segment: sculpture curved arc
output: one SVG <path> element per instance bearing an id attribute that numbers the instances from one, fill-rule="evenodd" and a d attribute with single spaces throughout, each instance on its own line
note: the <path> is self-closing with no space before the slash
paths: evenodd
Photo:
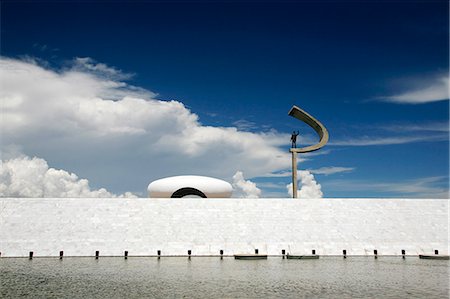
<path id="1" fill-rule="evenodd" d="M 288 114 L 293 117 L 298 119 L 304 122 L 314 129 L 319 136 L 320 140 L 317 144 L 301 148 L 290 148 L 290 152 L 303 153 L 315 151 L 323 147 L 327 143 L 329 139 L 329 135 L 327 130 L 324 125 L 312 116 L 305 111 L 294 105 L 291 109 Z"/>

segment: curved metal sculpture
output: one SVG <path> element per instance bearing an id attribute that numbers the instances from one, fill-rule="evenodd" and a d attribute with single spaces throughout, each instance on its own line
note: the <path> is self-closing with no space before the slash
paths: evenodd
<path id="1" fill-rule="evenodd" d="M 328 142 L 329 136 L 327 129 L 316 119 L 312 116 L 303 110 L 294 105 L 291 109 L 288 114 L 293 117 L 298 119 L 304 122 L 314 129 L 317 133 L 319 135 L 320 139 L 319 143 L 309 146 L 302 148 L 291 148 L 290 151 L 292 152 L 303 153 L 315 151 L 321 148 Z"/>
<path id="2" fill-rule="evenodd" d="M 328 142 L 329 136 L 328 132 L 324 125 L 312 116 L 303 110 L 294 105 L 291 109 L 288 114 L 293 117 L 298 119 L 304 122 L 314 129 L 320 138 L 319 142 L 316 144 L 302 148 L 291 148 L 290 151 L 292 154 L 292 180 L 293 192 L 292 194 L 293 198 L 297 198 L 297 153 L 305 153 L 315 151 L 321 148 Z"/>

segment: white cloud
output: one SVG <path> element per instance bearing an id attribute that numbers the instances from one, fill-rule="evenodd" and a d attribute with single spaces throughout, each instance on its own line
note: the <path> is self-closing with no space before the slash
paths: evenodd
<path id="1" fill-rule="evenodd" d="M 4 161 L 1 161 L 0 178 L 0 197 L 29 197 L 33 198 L 46 197 L 58 198 L 63 197 L 82 197 L 97 198 L 101 197 L 105 198 L 114 197 L 137 197 L 130 193 L 119 195 L 112 194 L 105 189 L 93 190 L 90 189 L 88 180 L 84 179 L 79 179 L 75 174 L 60 170 L 50 168 L 45 160 L 36 157 L 32 158 L 23 156 L 22 157 Z"/>
<path id="2" fill-rule="evenodd" d="M 77 70 L 79 71 L 92 73 L 97 75 L 106 77 L 111 79 L 120 80 L 124 80 L 132 78 L 134 76 L 133 74 L 125 73 L 115 68 L 109 66 L 103 63 L 99 63 L 89 57 L 77 57 L 74 61 L 72 68 L 72 70 Z"/>
<path id="3" fill-rule="evenodd" d="M 330 167 L 322 167 L 318 169 L 310 169 L 309 171 L 314 174 L 318 174 L 329 175 L 338 173 L 351 172 L 356 168 L 350 167 L 338 167 L 332 166 Z"/>
<path id="4" fill-rule="evenodd" d="M 241 131 L 251 131 L 252 129 L 256 129 L 257 127 L 255 123 L 244 119 L 241 119 L 234 122 L 233 121 L 233 125 Z"/>
<path id="5" fill-rule="evenodd" d="M 290 171 L 282 171 L 278 172 L 268 173 L 263 175 L 257 176 L 260 177 L 277 178 L 287 177 L 291 177 L 292 176 L 292 172 Z"/>
<path id="6" fill-rule="evenodd" d="M 449 99 L 449 77 L 447 76 L 436 78 L 433 82 L 432 82 L 419 89 L 413 88 L 402 93 L 396 95 L 380 98 L 383 100 L 389 102 L 403 104 L 419 104 L 440 101 Z"/>
<path id="7" fill-rule="evenodd" d="M 449 198 L 448 177 L 444 176 L 437 176 L 433 177 L 425 177 L 400 181 L 392 181 L 386 182 L 358 180 L 335 180 L 327 182 L 327 187 L 336 191 L 355 191 L 363 193 L 371 193 L 380 194 L 387 193 L 402 197 L 425 198 Z"/>
<path id="8" fill-rule="evenodd" d="M 389 145 L 404 144 L 420 142 L 427 142 L 444 141 L 448 140 L 448 134 L 434 134 L 432 135 L 408 136 L 384 137 L 373 137 L 365 136 L 358 138 L 348 138 L 344 140 L 337 140 L 329 143 L 330 145 L 339 146 L 366 146 Z"/>
<path id="9" fill-rule="evenodd" d="M 233 184 L 232 184 L 235 191 L 235 193 L 233 197 L 250 198 L 259 198 L 261 194 L 261 190 L 257 187 L 255 183 L 250 181 L 251 180 L 245 180 L 242 172 L 241 171 L 237 171 L 233 177 Z"/>
<path id="10" fill-rule="evenodd" d="M 389 131 L 400 132 L 419 132 L 423 131 L 430 132 L 449 132 L 449 123 L 448 121 L 446 122 L 442 122 L 420 123 L 412 123 L 384 125 L 379 128 Z"/>
<path id="11" fill-rule="evenodd" d="M 272 182 L 258 182 L 258 187 L 262 188 L 271 189 L 284 189 L 285 187 L 285 183 L 281 182 L 276 182 L 278 183 Z M 264 193 L 265 195 L 267 194 L 265 193 Z"/>
<path id="12" fill-rule="evenodd" d="M 251 177 L 288 168 L 290 163 L 289 153 L 279 147 L 289 147 L 289 136 L 272 131 L 261 133 L 244 132 L 234 127 L 215 127 L 201 125 L 197 116 L 178 101 L 159 101 L 156 94 L 148 90 L 132 86 L 118 79 L 124 77 L 119 70 L 99 64 L 88 58 L 77 59 L 73 68 L 55 71 L 27 61 L 5 58 L 0 58 L 0 87 L 2 151 L 9 146 L 18 145 L 26 155 L 42 157 L 57 167 L 71 170 L 89 179 L 93 183 L 111 188 L 123 188 L 120 192 L 131 190 L 135 192 L 145 188 L 151 180 L 171 175 L 190 174 L 207 175 L 229 180 L 239 168 Z"/>
<path id="13" fill-rule="evenodd" d="M 301 188 L 297 192 L 298 198 L 322 198 L 323 194 L 321 190 L 321 185 L 317 183 L 313 175 L 309 171 L 305 170 L 299 170 L 298 173 L 300 181 Z M 291 182 L 290 184 L 286 185 L 287 190 L 291 198 L 293 195 L 293 187 Z"/>
<path id="14" fill-rule="evenodd" d="M 322 167 L 318 169 L 306 169 L 311 173 L 316 174 L 329 175 L 338 173 L 349 172 L 350 172 L 356 169 L 352 167 L 341 167 L 331 166 L 329 167 Z M 284 177 L 291 177 L 293 172 L 289 171 L 280 171 L 280 172 L 265 174 L 259 177 L 279 178 Z"/>
<path id="15" fill-rule="evenodd" d="M 442 121 L 440 122 L 424 122 L 420 123 L 414 122 L 408 122 L 366 126 L 363 127 L 359 126 L 359 130 L 363 130 L 368 134 L 358 137 L 351 137 L 336 139 L 329 143 L 329 145 L 340 146 L 372 146 L 391 145 L 415 143 L 448 141 L 449 124 L 448 121 Z M 386 131 L 382 133 L 390 136 L 380 136 L 380 131 Z"/>

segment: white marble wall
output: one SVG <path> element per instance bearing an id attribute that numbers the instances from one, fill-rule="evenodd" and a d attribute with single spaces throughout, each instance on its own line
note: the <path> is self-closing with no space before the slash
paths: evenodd
<path id="1" fill-rule="evenodd" d="M 379 255 L 399 255 L 404 248 L 409 255 L 430 254 L 437 248 L 441 254 L 449 254 L 449 201 L 429 199 L 347 199 L 294 200 L 290 199 L 50 199 L 22 199 L 2 198 L 0 202 L 0 251 L 2 257 L 27 256 L 29 251 L 33 251 L 35 256 L 57 256 L 62 249 L 65 256 L 93 256 L 97 249 L 101 256 L 121 256 L 126 249 L 130 255 L 156 255 L 158 249 L 165 255 L 186 255 L 188 250 L 192 250 L 192 255 L 218 255 L 221 248 L 226 256 L 238 253 L 253 253 L 256 248 L 263 254 L 279 255 L 283 249 L 292 254 L 310 254 L 313 248 L 319 255 L 341 255 L 344 248 L 348 255 L 372 255 L 375 248 Z"/>

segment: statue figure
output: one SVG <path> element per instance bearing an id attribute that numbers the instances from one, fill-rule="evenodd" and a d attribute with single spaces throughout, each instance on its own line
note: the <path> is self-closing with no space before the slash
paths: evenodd
<path id="1" fill-rule="evenodd" d="M 299 135 L 299 131 L 295 132 L 297 131 L 293 131 L 291 137 L 291 139 L 290 139 L 292 143 L 292 148 L 296 148 L 297 135 L 298 136 Z"/>

